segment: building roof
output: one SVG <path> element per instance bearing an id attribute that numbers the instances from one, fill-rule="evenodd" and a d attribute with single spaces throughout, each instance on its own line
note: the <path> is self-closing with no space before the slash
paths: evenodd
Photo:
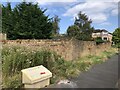
<path id="1" fill-rule="evenodd" d="M 103 32 L 108 32 L 108 31 L 104 29 L 100 30 L 101 29 L 97 29 L 93 31 L 94 33 Z"/>

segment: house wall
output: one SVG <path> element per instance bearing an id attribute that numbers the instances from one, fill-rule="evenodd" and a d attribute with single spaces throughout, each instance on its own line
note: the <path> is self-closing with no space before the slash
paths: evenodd
<path id="1" fill-rule="evenodd" d="M 94 38 L 101 37 L 103 41 L 105 37 L 106 38 L 107 38 L 108 41 L 112 42 L 112 35 L 107 32 L 100 32 L 102 33 L 99 32 L 97 33 L 92 33 L 92 38 Z"/>
<path id="2" fill-rule="evenodd" d="M 112 35 L 110 34 L 108 34 L 108 39 L 111 43 L 112 41 Z"/>

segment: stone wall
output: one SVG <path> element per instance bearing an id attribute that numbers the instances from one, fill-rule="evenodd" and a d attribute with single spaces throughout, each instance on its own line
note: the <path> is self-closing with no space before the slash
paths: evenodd
<path id="1" fill-rule="evenodd" d="M 73 39 L 67 39 L 65 40 L 8 40 L 3 43 L 8 44 L 14 44 L 18 45 L 25 46 L 32 48 L 42 48 L 47 49 L 53 51 L 54 51 L 59 55 L 60 55 L 66 60 L 73 60 L 79 58 L 77 57 L 81 57 L 89 54 L 92 55 L 98 54 L 103 51 L 108 49 L 112 46 L 110 45 L 112 44 L 108 43 L 97 45 L 96 44 L 94 41 L 81 41 Z"/>
<path id="2" fill-rule="evenodd" d="M 72 43 L 73 41 L 72 47 L 73 45 L 73 49 L 72 58 L 74 59 L 80 57 L 82 57 L 88 55 L 99 55 L 99 53 L 104 51 L 110 49 L 111 45 L 111 43 L 105 43 L 97 45 L 96 46 L 96 42 L 92 41 L 85 41 L 73 40 Z"/>

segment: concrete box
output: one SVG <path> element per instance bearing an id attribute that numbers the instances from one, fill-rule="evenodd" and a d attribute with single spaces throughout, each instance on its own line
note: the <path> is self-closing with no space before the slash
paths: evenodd
<path id="1" fill-rule="evenodd" d="M 52 73 L 46 68 L 44 66 L 40 65 L 41 66 L 37 66 L 25 69 L 21 70 L 22 74 L 22 83 L 23 83 L 25 88 L 42 88 L 49 85 L 50 81 L 50 77 L 52 77 Z"/>

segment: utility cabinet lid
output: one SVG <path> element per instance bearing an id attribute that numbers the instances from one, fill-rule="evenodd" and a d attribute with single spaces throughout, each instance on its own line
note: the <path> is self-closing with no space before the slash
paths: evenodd
<path id="1" fill-rule="evenodd" d="M 46 68 L 42 65 L 38 66 L 37 66 L 25 69 L 21 70 L 22 72 L 22 78 L 24 83 L 33 83 L 41 81 L 48 78 L 52 77 L 52 73 Z M 27 80 L 28 79 L 30 80 Z"/>

